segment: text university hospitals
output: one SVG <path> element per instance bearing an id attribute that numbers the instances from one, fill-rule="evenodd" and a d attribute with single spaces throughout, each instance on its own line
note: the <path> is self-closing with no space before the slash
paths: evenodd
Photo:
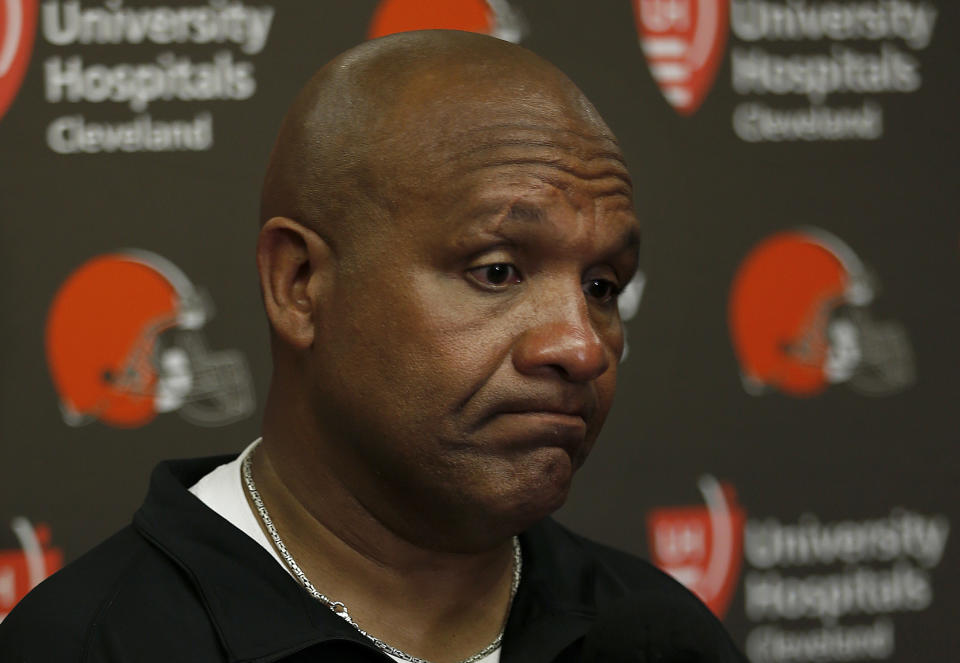
<path id="1" fill-rule="evenodd" d="M 47 58 L 43 65 L 45 98 L 48 103 L 126 104 L 136 115 L 120 122 L 93 121 L 78 113 L 55 118 L 46 129 L 49 149 L 62 154 L 84 152 L 199 151 L 211 149 L 213 142 L 213 115 L 206 103 L 213 101 L 241 101 L 252 97 L 257 89 L 253 62 L 246 58 L 262 52 L 268 40 L 275 12 L 274 7 L 213 0 L 207 5 L 128 7 L 118 0 L 87 8 L 77 0 L 60 2 L 53 0 L 42 4 L 41 31 L 46 42 L 66 50 Z M 104 63 L 91 61 L 82 51 L 86 45 L 98 47 L 109 45 L 124 45 L 123 58 L 154 46 L 139 62 Z M 156 120 L 145 112 L 151 103 L 161 101 L 189 102 L 195 113 L 190 119 Z M 199 58 L 192 53 L 202 46 L 213 46 L 218 50 Z M 191 55 L 174 52 L 172 48 L 191 46 Z"/>
<path id="2" fill-rule="evenodd" d="M 876 140 L 884 134 L 883 108 L 878 95 L 915 93 L 922 85 L 921 64 L 916 54 L 931 45 L 938 13 L 932 3 L 903 0 L 878 0 L 863 2 L 812 2 L 805 0 L 732 0 L 730 17 L 732 34 L 737 38 L 731 53 L 731 76 L 734 93 L 747 98 L 736 106 L 732 119 L 734 131 L 745 142 L 783 141 Z M 806 97 L 808 106 L 792 107 L 787 100 L 795 96 Z M 783 98 L 788 104 L 767 104 L 760 99 Z M 831 95 L 843 95 L 843 102 L 832 102 Z M 805 45 L 827 45 L 813 51 Z"/>

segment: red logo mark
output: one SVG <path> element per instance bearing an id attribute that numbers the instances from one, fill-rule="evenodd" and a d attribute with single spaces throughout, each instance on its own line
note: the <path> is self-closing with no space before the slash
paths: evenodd
<path id="1" fill-rule="evenodd" d="M 681 115 L 688 116 L 697 111 L 712 86 L 725 46 L 728 27 L 728 0 L 632 0 L 640 43 L 653 75 L 666 99 Z"/>
<path id="2" fill-rule="evenodd" d="M 27 69 L 33 46 L 37 15 L 36 0 L 0 0 L 0 118 L 1 120 L 17 94 Z"/>
<path id="3" fill-rule="evenodd" d="M 146 251 L 132 250 L 95 257 L 74 271 L 63 284 L 52 302 L 46 325 L 46 347 L 48 363 L 66 424 L 78 425 L 98 420 L 116 427 L 134 428 L 148 424 L 159 412 L 178 411 L 185 419 L 200 425 L 224 425 L 248 415 L 253 409 L 253 395 L 245 359 L 236 351 L 209 352 L 200 330 L 212 314 L 209 301 L 173 263 L 158 255 Z"/>
<path id="4" fill-rule="evenodd" d="M 43 580 L 63 566 L 63 554 L 60 549 L 50 547 L 51 534 L 48 526 L 39 522 L 34 528 L 26 518 L 18 517 L 12 521 L 11 526 L 21 545 L 21 549 L 0 551 L 0 622 L 26 594 Z"/>
<path id="5" fill-rule="evenodd" d="M 367 36 L 371 39 L 401 32 L 430 29 L 453 29 L 491 35 L 514 43 L 519 42 L 526 32 L 524 21 L 516 10 L 505 0 L 382 0 L 374 13 Z"/>
<path id="6" fill-rule="evenodd" d="M 884 395 L 904 389 L 915 381 L 912 353 L 904 328 L 895 322 L 875 322 L 866 308 L 875 297 L 875 282 L 854 252 L 838 238 L 820 229 L 810 227 L 774 234 L 755 246 L 740 265 L 731 288 L 728 317 L 732 341 L 740 366 L 744 387 L 749 393 L 760 394 L 770 387 L 793 396 L 814 396 L 833 383 L 848 382 L 855 390 L 868 395 Z"/>
<path id="7" fill-rule="evenodd" d="M 723 618 L 732 600 L 742 561 L 743 536 L 746 514 L 736 503 L 735 492 L 731 485 L 718 483 L 713 477 L 705 476 L 698 483 L 707 506 L 669 507 L 652 510 L 646 518 L 653 563 L 671 575 L 697 595 L 718 618 Z"/>

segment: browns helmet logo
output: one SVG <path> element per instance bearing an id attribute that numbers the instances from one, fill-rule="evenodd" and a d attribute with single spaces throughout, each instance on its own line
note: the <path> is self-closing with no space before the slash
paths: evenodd
<path id="1" fill-rule="evenodd" d="M 130 428 L 144 426 L 160 412 L 177 411 L 190 422 L 210 426 L 223 425 L 245 417 L 254 410 L 251 382 L 245 359 L 238 351 L 208 351 L 201 330 L 213 311 L 208 298 L 201 294 L 178 268 L 163 257 L 145 251 L 131 250 L 95 257 L 74 271 L 63 284 L 51 304 L 46 327 L 46 351 L 49 366 L 65 422 L 73 426 L 97 420 L 112 426 Z"/>
<path id="2" fill-rule="evenodd" d="M 16 96 L 26 72 L 33 46 L 37 15 L 36 0 L 0 0 L 0 117 L 1 119 Z"/>
<path id="3" fill-rule="evenodd" d="M 728 0 L 633 0 L 634 15 L 640 43 L 653 75 L 667 101 L 682 115 L 690 116 L 699 108 L 713 84 L 725 47 L 728 28 Z"/>
<path id="4" fill-rule="evenodd" d="M 733 597 L 743 557 L 743 537 L 746 515 L 743 509 L 737 505 L 733 485 L 719 483 L 715 478 L 707 475 L 700 479 L 699 488 L 705 500 L 705 506 L 669 507 L 655 509 L 647 515 L 648 539 L 654 564 L 675 578 L 698 596 L 718 618 L 723 618 Z"/>
<path id="5" fill-rule="evenodd" d="M 875 296 L 875 283 L 853 251 L 833 235 L 813 227 L 773 234 L 756 246 L 742 262 L 731 286 L 728 315 L 731 336 L 746 391 L 757 394 L 771 388 L 793 396 L 814 396 L 833 383 L 847 382 L 859 392 L 872 395 L 884 395 L 904 389 L 915 381 L 912 354 L 904 327 L 894 322 L 879 323 L 871 319 L 868 308 Z"/>
<path id="6" fill-rule="evenodd" d="M 486 34 L 515 43 L 519 42 L 526 33 L 525 23 L 519 13 L 505 0 L 382 0 L 375 11 L 369 28 L 368 37 L 372 39 L 400 32 L 428 29 L 452 29 Z"/>
<path id="7" fill-rule="evenodd" d="M 32 589 L 50 575 L 61 568 L 63 564 L 63 554 L 60 549 L 51 547 L 51 535 L 49 527 L 40 522 L 35 527 L 24 517 L 13 518 L 11 527 L 20 545 L 20 549 L 0 550 L 0 621 L 2 621 L 18 602 Z"/>

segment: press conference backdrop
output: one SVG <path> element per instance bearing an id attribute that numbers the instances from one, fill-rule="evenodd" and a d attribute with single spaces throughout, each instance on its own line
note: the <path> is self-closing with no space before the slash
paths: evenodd
<path id="1" fill-rule="evenodd" d="M 960 228 L 957 223 L 958 5 L 944 0 L 628 0 L 370 1 L 164 0 L 4 0 L 0 5 L 0 359 L 0 613 L 6 613 L 32 585 L 128 522 L 144 494 L 149 470 L 161 459 L 235 452 L 256 437 L 270 367 L 253 257 L 260 180 L 283 110 L 309 75 L 332 56 L 369 37 L 417 27 L 450 27 L 484 32 L 522 44 L 557 64 L 587 93 L 618 136 L 634 177 L 644 233 L 642 273 L 620 301 L 629 341 L 617 399 L 604 432 L 559 519 L 587 535 L 650 559 L 695 590 L 722 619 L 753 662 L 953 660 L 960 648 L 955 609 L 960 597 L 960 554 L 951 528 L 960 515 L 960 453 L 957 430 L 960 317 Z"/>

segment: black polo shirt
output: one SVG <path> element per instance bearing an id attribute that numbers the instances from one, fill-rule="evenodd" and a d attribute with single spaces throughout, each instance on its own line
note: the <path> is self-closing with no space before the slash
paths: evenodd
<path id="1" fill-rule="evenodd" d="M 307 592 L 258 544 L 207 507 L 187 489 L 230 456 L 163 462 L 153 472 L 147 498 L 128 526 L 35 588 L 0 625 L 0 660 L 33 663 L 164 662 L 352 662 L 393 663 L 391 659 Z M 503 639 L 501 663 L 567 662 L 580 660 L 584 637 L 599 618 L 634 596 L 679 608 L 705 649 L 718 655 L 684 660 L 742 661 L 720 625 L 704 606 L 681 585 L 642 560 L 586 540 L 548 519 L 520 535 L 524 570 Z"/>

